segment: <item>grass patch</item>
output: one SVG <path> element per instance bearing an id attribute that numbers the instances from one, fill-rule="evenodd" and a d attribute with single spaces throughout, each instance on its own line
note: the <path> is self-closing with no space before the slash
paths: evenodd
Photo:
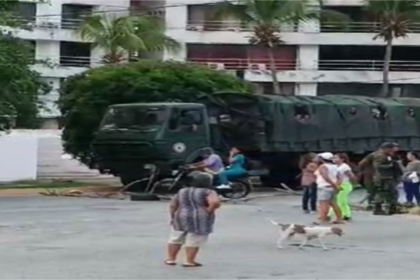
<path id="1" fill-rule="evenodd" d="M 40 181 L 34 180 L 36 181 L 23 181 L 13 182 L 5 184 L 0 185 L 0 190 L 17 189 L 58 189 L 69 188 L 90 187 L 108 187 L 109 185 L 101 183 L 90 183 L 77 181 L 67 180 L 58 180 L 44 181 Z"/>

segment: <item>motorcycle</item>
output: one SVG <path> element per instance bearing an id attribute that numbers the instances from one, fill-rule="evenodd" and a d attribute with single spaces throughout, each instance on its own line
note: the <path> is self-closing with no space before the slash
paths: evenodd
<path id="1" fill-rule="evenodd" d="M 182 166 L 177 170 L 175 170 L 171 176 L 163 179 L 159 178 L 159 170 L 157 169 L 152 172 L 151 176 L 137 181 L 132 183 L 141 184 L 143 185 L 146 193 L 154 194 L 162 190 L 163 190 L 167 193 L 175 193 L 182 188 L 188 186 L 194 171 L 195 172 L 198 172 L 191 169 L 186 166 Z M 218 189 L 214 186 L 214 190 L 220 195 L 226 198 L 231 199 L 239 199 L 247 197 L 252 190 L 253 186 L 248 176 L 245 176 L 231 181 L 230 188 L 228 189 Z M 124 190 L 130 190 L 131 184 L 124 186 Z"/>
<path id="2" fill-rule="evenodd" d="M 222 189 L 218 189 L 214 183 L 213 179 L 213 186 L 215 191 L 220 195 L 226 198 L 231 199 L 239 199 L 247 197 L 252 190 L 253 186 L 248 176 L 244 176 L 233 180 L 230 183 L 230 188 Z M 187 167 L 181 167 L 175 174 L 173 181 L 171 186 L 169 186 L 169 190 L 174 188 L 178 190 L 183 187 L 187 186 L 188 184 L 187 180 L 191 178 L 193 174 L 192 173 L 197 171 L 192 170 Z"/>

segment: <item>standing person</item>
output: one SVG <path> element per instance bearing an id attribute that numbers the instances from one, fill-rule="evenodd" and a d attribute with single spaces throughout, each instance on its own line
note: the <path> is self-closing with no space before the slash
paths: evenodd
<path id="1" fill-rule="evenodd" d="M 304 155 L 301 159 L 299 166 L 301 170 L 301 186 L 303 187 L 302 206 L 302 210 L 306 213 L 310 213 L 310 211 L 316 212 L 317 208 L 316 206 L 317 202 L 317 197 L 316 178 L 315 174 L 314 174 L 318 167 L 318 164 L 315 162 L 316 154 L 312 153 Z"/>
<path id="2" fill-rule="evenodd" d="M 231 189 L 229 181 L 246 175 L 247 173 L 246 169 L 245 168 L 245 157 L 239 149 L 235 147 L 233 147 L 230 151 L 229 158 L 229 162 L 230 164 L 226 169 L 222 171 L 217 174 L 217 180 L 218 178 L 220 185 L 216 188 L 221 189 Z"/>
<path id="3" fill-rule="evenodd" d="M 406 196 L 406 201 L 409 206 L 413 206 L 413 199 L 417 200 L 416 201 L 417 205 L 420 205 L 420 179 L 419 181 L 420 173 L 420 154 L 416 152 L 410 152 L 406 155 L 409 162 L 405 168 L 403 176 L 403 181 L 404 189 Z"/>
<path id="4" fill-rule="evenodd" d="M 317 194 L 319 205 L 319 223 L 324 223 L 328 222 L 328 217 L 327 217 L 330 206 L 331 206 L 335 214 L 337 220 L 332 223 L 343 223 L 342 216 L 341 212 L 335 200 L 336 199 L 336 195 L 340 190 L 341 180 L 341 176 L 338 167 L 334 164 L 333 160 L 334 156 L 332 153 L 327 152 L 317 155 L 320 162 L 320 165 L 315 173 L 316 177 L 317 190 Z"/>
<path id="5" fill-rule="evenodd" d="M 375 192 L 375 187 L 373 181 L 374 170 L 373 169 L 373 160 L 376 154 L 377 154 L 381 153 L 381 149 L 379 149 L 375 151 L 371 153 L 370 153 L 361 160 L 358 165 L 358 168 L 360 172 L 363 186 L 366 188 L 367 194 L 368 210 L 373 210 L 374 206 Z"/>
<path id="6" fill-rule="evenodd" d="M 349 164 L 349 158 L 347 154 L 343 153 L 340 153 L 334 156 L 334 163 L 336 164 L 341 175 L 342 180 L 340 185 L 341 189 L 337 196 L 337 204 L 341 211 L 344 220 L 351 220 L 351 209 L 348 200 L 349 195 L 353 189 L 353 183 L 356 182 L 356 177 L 353 172 Z M 333 209 L 330 207 L 329 216 L 330 218 L 333 214 Z"/>
<path id="7" fill-rule="evenodd" d="M 375 202 L 373 214 L 376 215 L 391 215 L 396 213 L 396 208 L 398 201 L 398 196 L 396 188 L 398 174 L 401 172 L 400 168 L 394 157 L 399 145 L 395 143 L 386 142 L 381 145 L 381 151 L 373 156 L 373 168 L 374 172 L 373 181 L 375 188 Z"/>
<path id="8" fill-rule="evenodd" d="M 215 220 L 215 213 L 221 204 L 220 200 L 216 192 L 212 188 L 212 177 L 205 173 L 198 173 L 193 176 L 190 187 L 181 189 L 174 197 L 171 201 L 170 206 L 171 232 L 169 242 L 167 246 L 167 258 L 164 264 L 171 265 L 176 265 L 176 258 L 182 246 L 185 245 L 186 260 L 183 265 L 185 267 L 194 267 L 203 266 L 199 263 L 195 261 L 200 248 L 206 241 L 208 237 L 213 231 L 213 227 Z"/>

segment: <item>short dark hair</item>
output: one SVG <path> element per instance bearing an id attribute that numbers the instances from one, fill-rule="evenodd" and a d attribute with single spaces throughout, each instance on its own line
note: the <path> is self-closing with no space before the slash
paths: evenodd
<path id="1" fill-rule="evenodd" d="M 214 150 L 210 147 L 204 147 L 206 148 L 202 148 L 201 153 L 201 155 L 210 155 L 214 153 Z"/>

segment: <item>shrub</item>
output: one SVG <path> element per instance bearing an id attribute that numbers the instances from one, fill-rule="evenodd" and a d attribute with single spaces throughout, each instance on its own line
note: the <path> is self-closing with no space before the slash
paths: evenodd
<path id="1" fill-rule="evenodd" d="M 95 132 L 108 106 L 120 103 L 177 101 L 184 102 L 195 102 L 199 93 L 211 94 L 219 91 L 240 92 L 250 92 L 251 86 L 231 75 L 219 71 L 215 71 L 201 66 L 172 61 L 143 61 L 129 64 L 108 66 L 92 69 L 80 74 L 68 78 L 63 84 L 60 90 L 60 98 L 58 104 L 62 114 L 64 127 L 63 136 L 64 148 L 67 153 L 71 154 L 85 164 L 91 164 L 93 158 L 91 147 Z"/>

